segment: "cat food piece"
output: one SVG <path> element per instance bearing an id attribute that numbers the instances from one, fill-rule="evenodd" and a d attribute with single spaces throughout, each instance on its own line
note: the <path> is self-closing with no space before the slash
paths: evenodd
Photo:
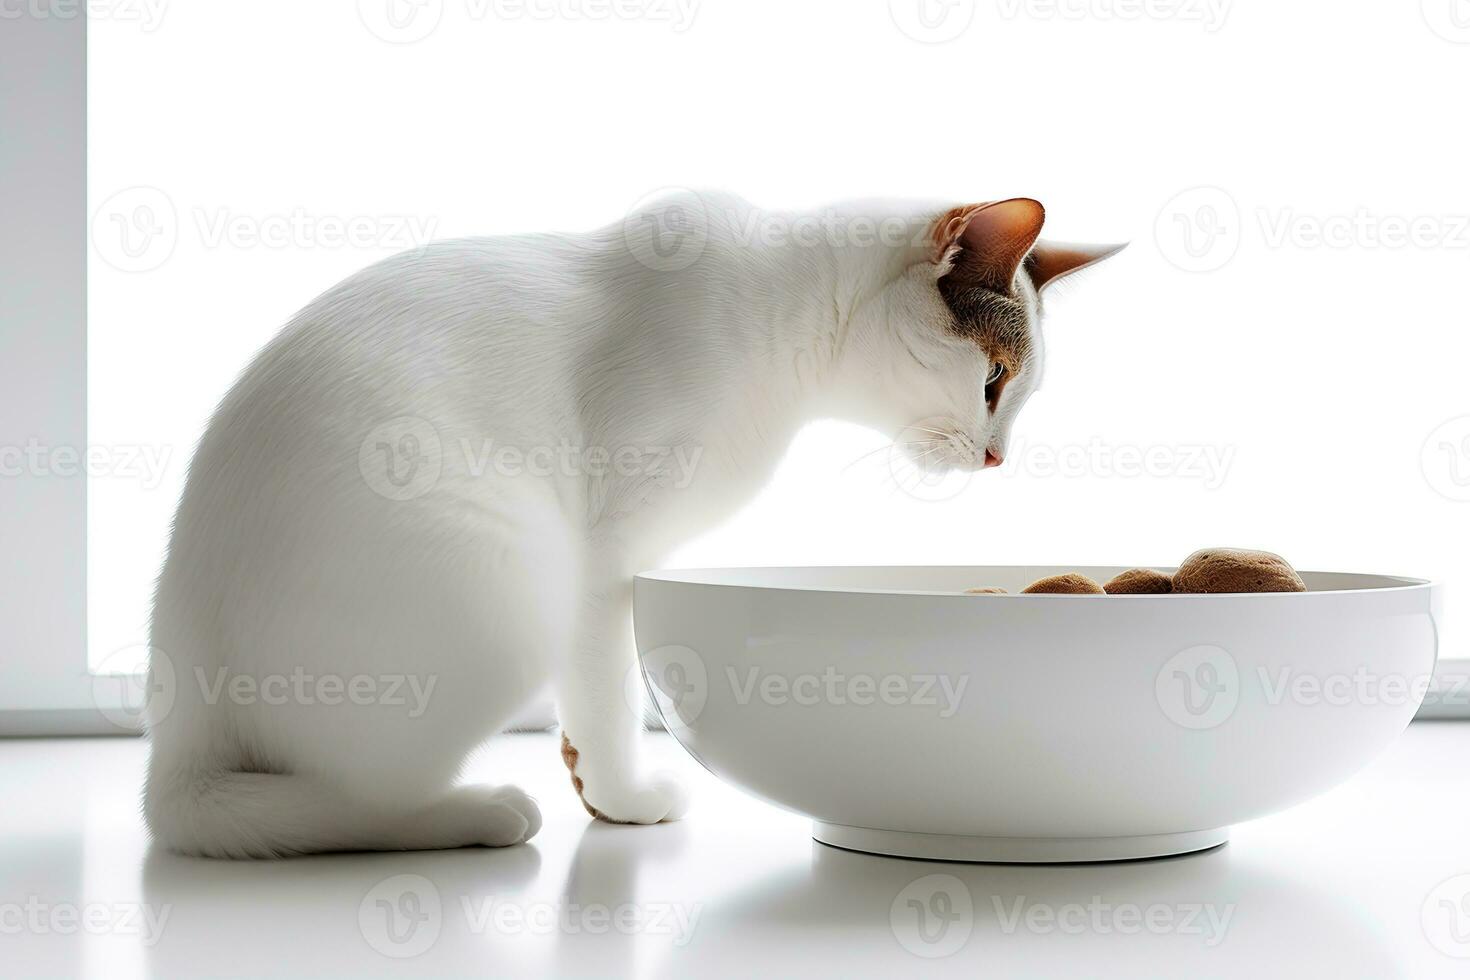
<path id="1" fill-rule="evenodd" d="M 1280 556 L 1267 552 L 1222 548 L 1199 550 L 1188 557 L 1173 576 L 1173 592 L 1178 593 L 1230 593 L 1305 592 L 1307 587 L 1294 569 Z"/>
<path id="2" fill-rule="evenodd" d="M 1040 579 L 1023 589 L 1023 594 L 1103 594 L 1104 590 L 1095 582 L 1085 576 L 1073 572 Z"/>
<path id="3" fill-rule="evenodd" d="M 988 594 L 1006 594 L 1006 590 L 1001 588 L 993 587 L 985 587 L 981 588 L 976 588 L 965 590 L 965 594 L 975 595 Z"/>
<path id="4" fill-rule="evenodd" d="M 1103 585 L 1103 591 L 1112 595 L 1155 594 L 1169 594 L 1173 589 L 1172 579 L 1168 576 L 1153 569 L 1135 568 L 1121 573 Z"/>

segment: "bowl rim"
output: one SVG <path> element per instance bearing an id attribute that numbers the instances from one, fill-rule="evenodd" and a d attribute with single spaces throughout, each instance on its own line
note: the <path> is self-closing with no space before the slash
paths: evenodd
<path id="1" fill-rule="evenodd" d="M 807 572 L 840 569 L 890 570 L 917 569 L 947 570 L 970 569 L 982 574 L 988 569 L 1063 569 L 1084 574 L 1115 569 L 1150 568 L 1167 573 L 1177 570 L 1177 566 L 1129 565 L 963 565 L 959 564 L 903 565 L 828 564 L 779 566 L 759 565 L 712 566 L 650 569 L 634 574 L 635 581 L 654 582 L 708 588 L 798 593 L 946 597 L 974 601 L 979 596 L 961 591 L 914 590 L 785 584 L 754 584 L 723 581 L 701 581 L 698 577 L 733 572 Z M 986 600 L 1019 600 L 1042 601 L 1071 600 L 1152 600 L 1168 602 L 1255 599 L 1301 599 L 1308 596 L 1328 596 L 1375 595 L 1438 589 L 1442 583 L 1435 579 L 1361 572 L 1298 570 L 1299 575 L 1353 578 L 1370 577 L 1393 582 L 1382 586 L 1336 589 L 1310 589 L 1304 592 L 1266 592 L 1137 594 L 999 593 L 985 594 Z"/>

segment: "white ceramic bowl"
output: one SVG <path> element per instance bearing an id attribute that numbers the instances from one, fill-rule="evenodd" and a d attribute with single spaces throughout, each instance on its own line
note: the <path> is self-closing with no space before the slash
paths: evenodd
<path id="1" fill-rule="evenodd" d="M 1041 576 L 1076 570 L 1103 582 L 1122 568 L 1016 567 L 822 567 L 680 570 L 643 573 L 635 582 L 636 633 L 645 679 L 668 728 L 697 760 L 726 782 L 814 820 L 817 840 L 852 849 L 904 856 L 979 861 L 1078 861 L 1134 858 L 1199 850 L 1226 841 L 1230 825 L 1290 806 L 1347 779 L 1400 733 L 1416 712 L 1435 664 L 1441 587 L 1421 580 L 1358 574 L 1303 573 L 1307 593 L 1155 596 L 964 595 L 966 587 L 999 586 L 1014 593 Z"/>

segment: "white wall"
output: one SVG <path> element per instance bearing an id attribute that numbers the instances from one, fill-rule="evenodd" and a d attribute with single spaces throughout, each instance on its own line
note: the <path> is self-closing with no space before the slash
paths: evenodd
<path id="1" fill-rule="evenodd" d="M 911 494 L 889 476 L 881 453 L 845 468 L 882 440 L 864 431 L 827 423 L 804 433 L 773 486 L 733 523 L 680 552 L 676 563 L 1171 563 L 1209 544 L 1268 547 L 1304 567 L 1423 575 L 1470 583 L 1470 395 L 1463 380 L 1470 349 L 1464 286 L 1470 263 L 1464 98 L 1470 73 L 1470 31 L 1449 18 L 1451 0 L 1420 5 L 1151 0 L 1149 16 L 1130 17 L 1131 1 L 964 1 L 618 0 L 643 19 L 578 17 L 574 0 L 529 0 L 538 17 L 488 0 L 362 0 L 357 4 L 119 0 L 91 26 L 90 206 L 95 216 L 90 300 L 90 440 L 107 453 L 91 486 L 91 661 L 142 640 L 149 590 L 189 452 L 207 413 L 251 355 L 302 304 L 348 272 L 423 237 L 583 228 L 613 220 L 650 190 L 669 185 L 732 188 L 765 205 L 796 205 L 882 194 L 980 200 L 1028 194 L 1046 202 L 1053 237 L 1133 241 L 1132 249 L 1072 284 L 1051 303 L 1048 378 L 1021 418 L 1006 469 Z M 1453 602 L 1444 655 L 1467 656 L 1470 587 Z M 364 247 L 320 243 L 324 224 L 358 221 Z M 1155 450 L 1159 475 L 1119 476 L 1131 451 Z M 1047 473 L 1047 453 L 1084 454 L 1076 473 Z M 168 456 L 162 467 L 126 460 L 137 445 Z M 1383 244 L 1412 220 L 1417 242 Z M 1321 228 L 1347 236 L 1331 245 L 1310 239 Z M 132 223 L 131 254 L 118 231 Z"/>
<path id="2" fill-rule="evenodd" d="M 35 445 L 78 447 L 84 442 L 85 400 L 84 248 L 78 231 L 84 220 L 84 79 L 81 55 L 85 40 L 84 23 L 21 19 L 0 25 L 0 223 L 0 557 L 0 735 L 24 724 L 30 732 L 40 732 L 28 710 L 40 704 L 65 710 L 86 706 L 86 690 L 76 683 L 85 636 L 83 593 L 86 539 L 82 521 L 86 484 L 78 472 L 58 474 L 28 463 L 26 448 Z"/>

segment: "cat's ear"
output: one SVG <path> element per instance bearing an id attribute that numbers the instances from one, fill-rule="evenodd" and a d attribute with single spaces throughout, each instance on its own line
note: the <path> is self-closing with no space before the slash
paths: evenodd
<path id="1" fill-rule="evenodd" d="M 1034 285 L 1039 292 L 1063 277 L 1102 261 L 1127 247 L 1127 243 L 1107 245 L 1082 244 L 1039 241 L 1026 260 L 1026 267 Z"/>
<path id="2" fill-rule="evenodd" d="M 1010 292 L 1017 270 L 1039 237 L 1045 217 L 1044 207 L 1038 202 L 1027 197 L 991 203 L 970 205 L 952 209 L 936 221 L 933 234 L 940 279 L 949 279 L 963 288 L 983 288 L 1005 293 Z"/>

